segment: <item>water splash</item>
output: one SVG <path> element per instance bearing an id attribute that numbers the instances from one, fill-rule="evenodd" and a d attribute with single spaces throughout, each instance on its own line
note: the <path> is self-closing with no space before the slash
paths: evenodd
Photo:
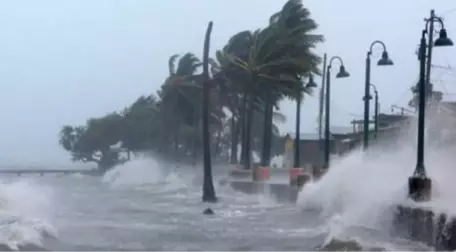
<path id="1" fill-rule="evenodd" d="M 389 233 L 392 227 L 393 212 L 398 204 L 410 203 L 407 197 L 407 185 L 408 177 L 412 175 L 416 164 L 415 126 L 413 122 L 406 131 L 396 143 L 391 145 L 373 147 L 367 154 L 358 150 L 347 156 L 333 161 L 330 169 L 320 181 L 307 184 L 299 195 L 298 205 L 306 210 L 317 210 L 325 218 L 329 233 L 327 243 L 342 236 L 347 237 L 347 233 L 353 233 L 353 229 L 358 229 L 358 233 L 362 233 L 364 229 L 373 230 L 382 234 Z M 426 164 L 428 175 L 433 181 L 432 201 L 422 204 L 441 212 L 456 214 L 456 202 L 452 199 L 454 179 L 456 175 L 456 171 L 452 165 L 456 160 L 454 154 L 456 149 L 450 145 L 443 145 L 437 141 L 429 142 L 427 138 L 426 147 Z"/>
<path id="2" fill-rule="evenodd" d="M 162 163 L 151 157 L 141 157 L 117 166 L 112 169 L 105 174 L 102 179 L 103 182 L 108 184 L 113 187 L 131 188 L 147 190 L 154 190 L 159 189 L 162 191 L 176 190 L 185 187 L 186 185 L 179 174 L 172 165 L 169 165 Z"/>
<path id="3" fill-rule="evenodd" d="M 361 218 L 360 214 L 367 212 L 377 211 L 377 205 L 384 205 L 385 201 L 391 204 L 397 203 L 402 200 L 405 195 L 405 189 L 407 178 L 414 169 L 406 149 L 403 153 L 390 154 L 387 158 L 378 156 L 374 157 L 365 158 L 361 152 L 355 153 L 334 163 L 329 172 L 319 182 L 306 185 L 303 189 L 297 203 L 306 208 L 318 208 L 322 210 L 322 214 L 328 217 L 338 214 L 342 214 L 346 217 Z"/>
<path id="4" fill-rule="evenodd" d="M 46 221 L 52 218 L 52 192 L 49 188 L 36 184 L 31 180 L 21 180 L 7 183 L 0 183 L 0 244 L 14 250 L 18 250 L 25 246 L 32 247 L 36 249 L 43 248 L 43 240 L 47 237 L 57 237 L 57 231 Z"/>

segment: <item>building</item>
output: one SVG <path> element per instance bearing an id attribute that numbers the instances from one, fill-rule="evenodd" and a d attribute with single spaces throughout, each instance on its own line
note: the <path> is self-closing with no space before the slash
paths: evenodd
<path id="1" fill-rule="evenodd" d="M 362 120 L 352 120 L 352 127 L 331 127 L 330 144 L 330 154 L 340 156 L 348 153 L 361 145 L 363 137 Z M 377 139 L 383 142 L 389 142 L 393 143 L 402 133 L 403 126 L 410 122 L 410 117 L 403 114 L 379 114 L 379 127 L 377 136 L 373 127 L 370 127 L 370 139 Z M 302 166 L 307 165 L 311 165 L 321 167 L 324 165 L 324 136 L 320 138 L 319 133 L 302 133 L 300 136 L 300 162 Z M 294 133 L 290 133 L 283 137 L 284 141 L 279 144 L 284 145 L 285 139 L 289 136 L 294 140 L 295 136 Z"/>
<path id="2" fill-rule="evenodd" d="M 301 133 L 300 136 L 300 162 L 302 166 L 307 165 L 311 165 L 321 167 L 324 165 L 324 138 L 320 139 L 318 133 Z M 352 141 L 346 138 L 339 131 L 338 134 L 330 134 L 330 153 L 333 155 L 340 155 L 347 152 L 350 148 Z M 293 133 L 290 133 L 283 137 L 284 141 L 289 136 L 294 142 L 295 136 Z"/>
<path id="3" fill-rule="evenodd" d="M 387 146 L 396 144 L 401 141 L 401 137 L 406 133 L 410 133 L 405 126 L 409 125 L 412 119 L 412 116 L 403 113 L 397 114 L 388 114 L 380 113 L 378 120 L 379 127 L 378 128 L 378 132 L 375 132 L 374 127 L 374 121 L 370 121 L 371 124 L 369 128 L 369 139 L 373 139 L 369 142 L 374 145 L 380 143 L 386 147 Z M 350 137 L 356 142 L 358 146 L 362 144 L 364 132 L 363 129 L 363 120 L 354 120 L 350 123 L 352 123 L 354 131 Z"/>

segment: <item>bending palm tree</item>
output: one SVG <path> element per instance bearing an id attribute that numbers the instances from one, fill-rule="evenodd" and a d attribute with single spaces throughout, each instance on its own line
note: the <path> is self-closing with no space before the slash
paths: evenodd
<path id="1" fill-rule="evenodd" d="M 208 25 L 207 29 L 204 43 L 203 56 L 203 93 L 202 116 L 202 131 L 203 139 L 204 171 L 203 190 L 203 194 L 202 198 L 203 202 L 210 202 L 214 203 L 218 201 L 217 200 L 213 183 L 211 162 L 210 147 L 209 119 L 209 95 L 210 91 L 209 66 L 209 59 L 210 37 L 212 30 L 212 26 L 213 24 L 211 20 Z M 213 213 L 211 209 L 206 209 L 205 213 L 208 214 Z"/>
<path id="2" fill-rule="evenodd" d="M 318 66 L 320 59 L 309 50 L 314 47 L 317 42 L 322 41 L 322 36 L 307 34 L 317 27 L 315 22 L 308 17 L 309 13 L 298 0 L 291 0 L 286 3 L 281 11 L 271 17 L 270 25 L 264 29 L 253 32 L 242 32 L 234 36 L 218 55 L 222 62 L 229 62 L 230 67 L 235 68 L 237 72 L 236 80 L 243 78 L 244 88 L 244 101 L 247 100 L 247 111 L 245 119 L 245 145 L 246 152 L 243 151 L 242 162 L 245 167 L 250 167 L 250 138 L 254 104 L 257 99 L 262 100 L 265 116 L 264 145 L 262 159 L 262 166 L 269 166 L 270 158 L 272 123 L 272 110 L 275 98 L 283 96 L 297 97 L 296 92 L 304 92 L 301 88 L 301 78 L 308 75 L 312 72 L 319 73 Z M 240 49 L 234 50 L 241 43 L 247 45 Z"/>

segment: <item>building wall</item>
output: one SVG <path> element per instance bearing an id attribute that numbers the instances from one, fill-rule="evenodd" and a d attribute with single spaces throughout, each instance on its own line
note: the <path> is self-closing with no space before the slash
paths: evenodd
<path id="1" fill-rule="evenodd" d="M 323 142 L 321 142 L 317 140 L 301 140 L 300 143 L 300 161 L 301 165 L 309 164 L 316 165 L 322 165 L 324 156 L 323 155 Z"/>
<path id="2" fill-rule="evenodd" d="M 324 164 L 324 140 L 321 141 L 317 140 L 300 140 L 300 162 L 302 166 L 308 164 L 313 165 L 321 168 Z M 340 142 L 333 140 L 330 143 L 330 150 L 331 154 L 337 154 L 346 147 Z"/>
<path id="3" fill-rule="evenodd" d="M 309 164 L 321 167 L 324 165 L 324 140 L 319 140 L 314 138 L 310 139 L 304 139 L 301 135 L 300 148 L 300 162 L 302 166 Z M 362 145 L 363 133 L 364 132 L 361 131 L 341 134 L 332 134 L 332 136 L 335 140 L 330 141 L 331 145 L 330 150 L 331 154 L 335 154 L 342 155 L 346 154 Z M 377 140 L 374 139 L 375 131 L 369 131 L 372 146 L 373 145 L 382 143 L 381 144 L 386 147 L 390 145 L 398 144 L 400 140 L 400 136 L 404 134 L 402 125 L 397 125 L 397 127 L 380 128 L 378 133 Z M 403 116 L 391 115 L 382 115 L 382 119 L 387 126 L 402 120 L 406 117 Z M 280 142 L 282 147 L 284 142 Z"/>

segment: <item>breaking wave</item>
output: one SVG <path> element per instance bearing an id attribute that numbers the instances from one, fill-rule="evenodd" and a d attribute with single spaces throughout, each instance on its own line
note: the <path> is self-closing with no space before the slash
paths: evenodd
<path id="1" fill-rule="evenodd" d="M 108 184 L 114 188 L 129 188 L 149 190 L 170 191 L 176 190 L 188 187 L 189 185 L 185 180 L 180 172 L 178 172 L 176 165 L 161 163 L 153 158 L 144 157 L 142 158 L 138 158 L 117 166 L 112 169 L 105 174 L 102 179 L 103 182 Z"/>
<path id="2" fill-rule="evenodd" d="M 407 196 L 407 179 L 412 175 L 416 165 L 416 147 L 414 139 L 415 134 L 405 135 L 399 145 L 386 147 L 372 146 L 367 154 L 359 150 L 347 156 L 333 162 L 326 175 L 319 181 L 305 185 L 299 196 L 298 205 L 305 211 L 315 211 L 325 220 L 329 235 L 325 244 L 340 244 L 340 240 L 353 242 L 356 237 L 365 242 L 371 240 L 367 245 L 376 247 L 380 236 L 385 244 L 396 237 L 391 237 L 394 213 L 398 204 L 410 203 Z M 451 215 L 456 215 L 456 202 L 452 200 L 454 179 L 456 172 L 452 165 L 456 160 L 454 147 L 442 144 L 437 141 L 431 142 L 427 138 L 426 147 L 426 166 L 428 176 L 433 180 L 432 201 L 424 203 L 419 203 L 434 209 L 438 212 L 444 212 Z M 409 247 L 405 246 L 392 249 L 414 249 L 417 247 Z M 393 244 L 402 244 L 396 240 Z"/>
<path id="3" fill-rule="evenodd" d="M 48 221 L 52 216 L 52 192 L 50 189 L 34 183 L 30 180 L 23 179 L 18 181 L 0 182 L 0 250 L 45 250 L 43 243 L 46 238 L 57 238 L 57 231 L 52 227 Z"/>

